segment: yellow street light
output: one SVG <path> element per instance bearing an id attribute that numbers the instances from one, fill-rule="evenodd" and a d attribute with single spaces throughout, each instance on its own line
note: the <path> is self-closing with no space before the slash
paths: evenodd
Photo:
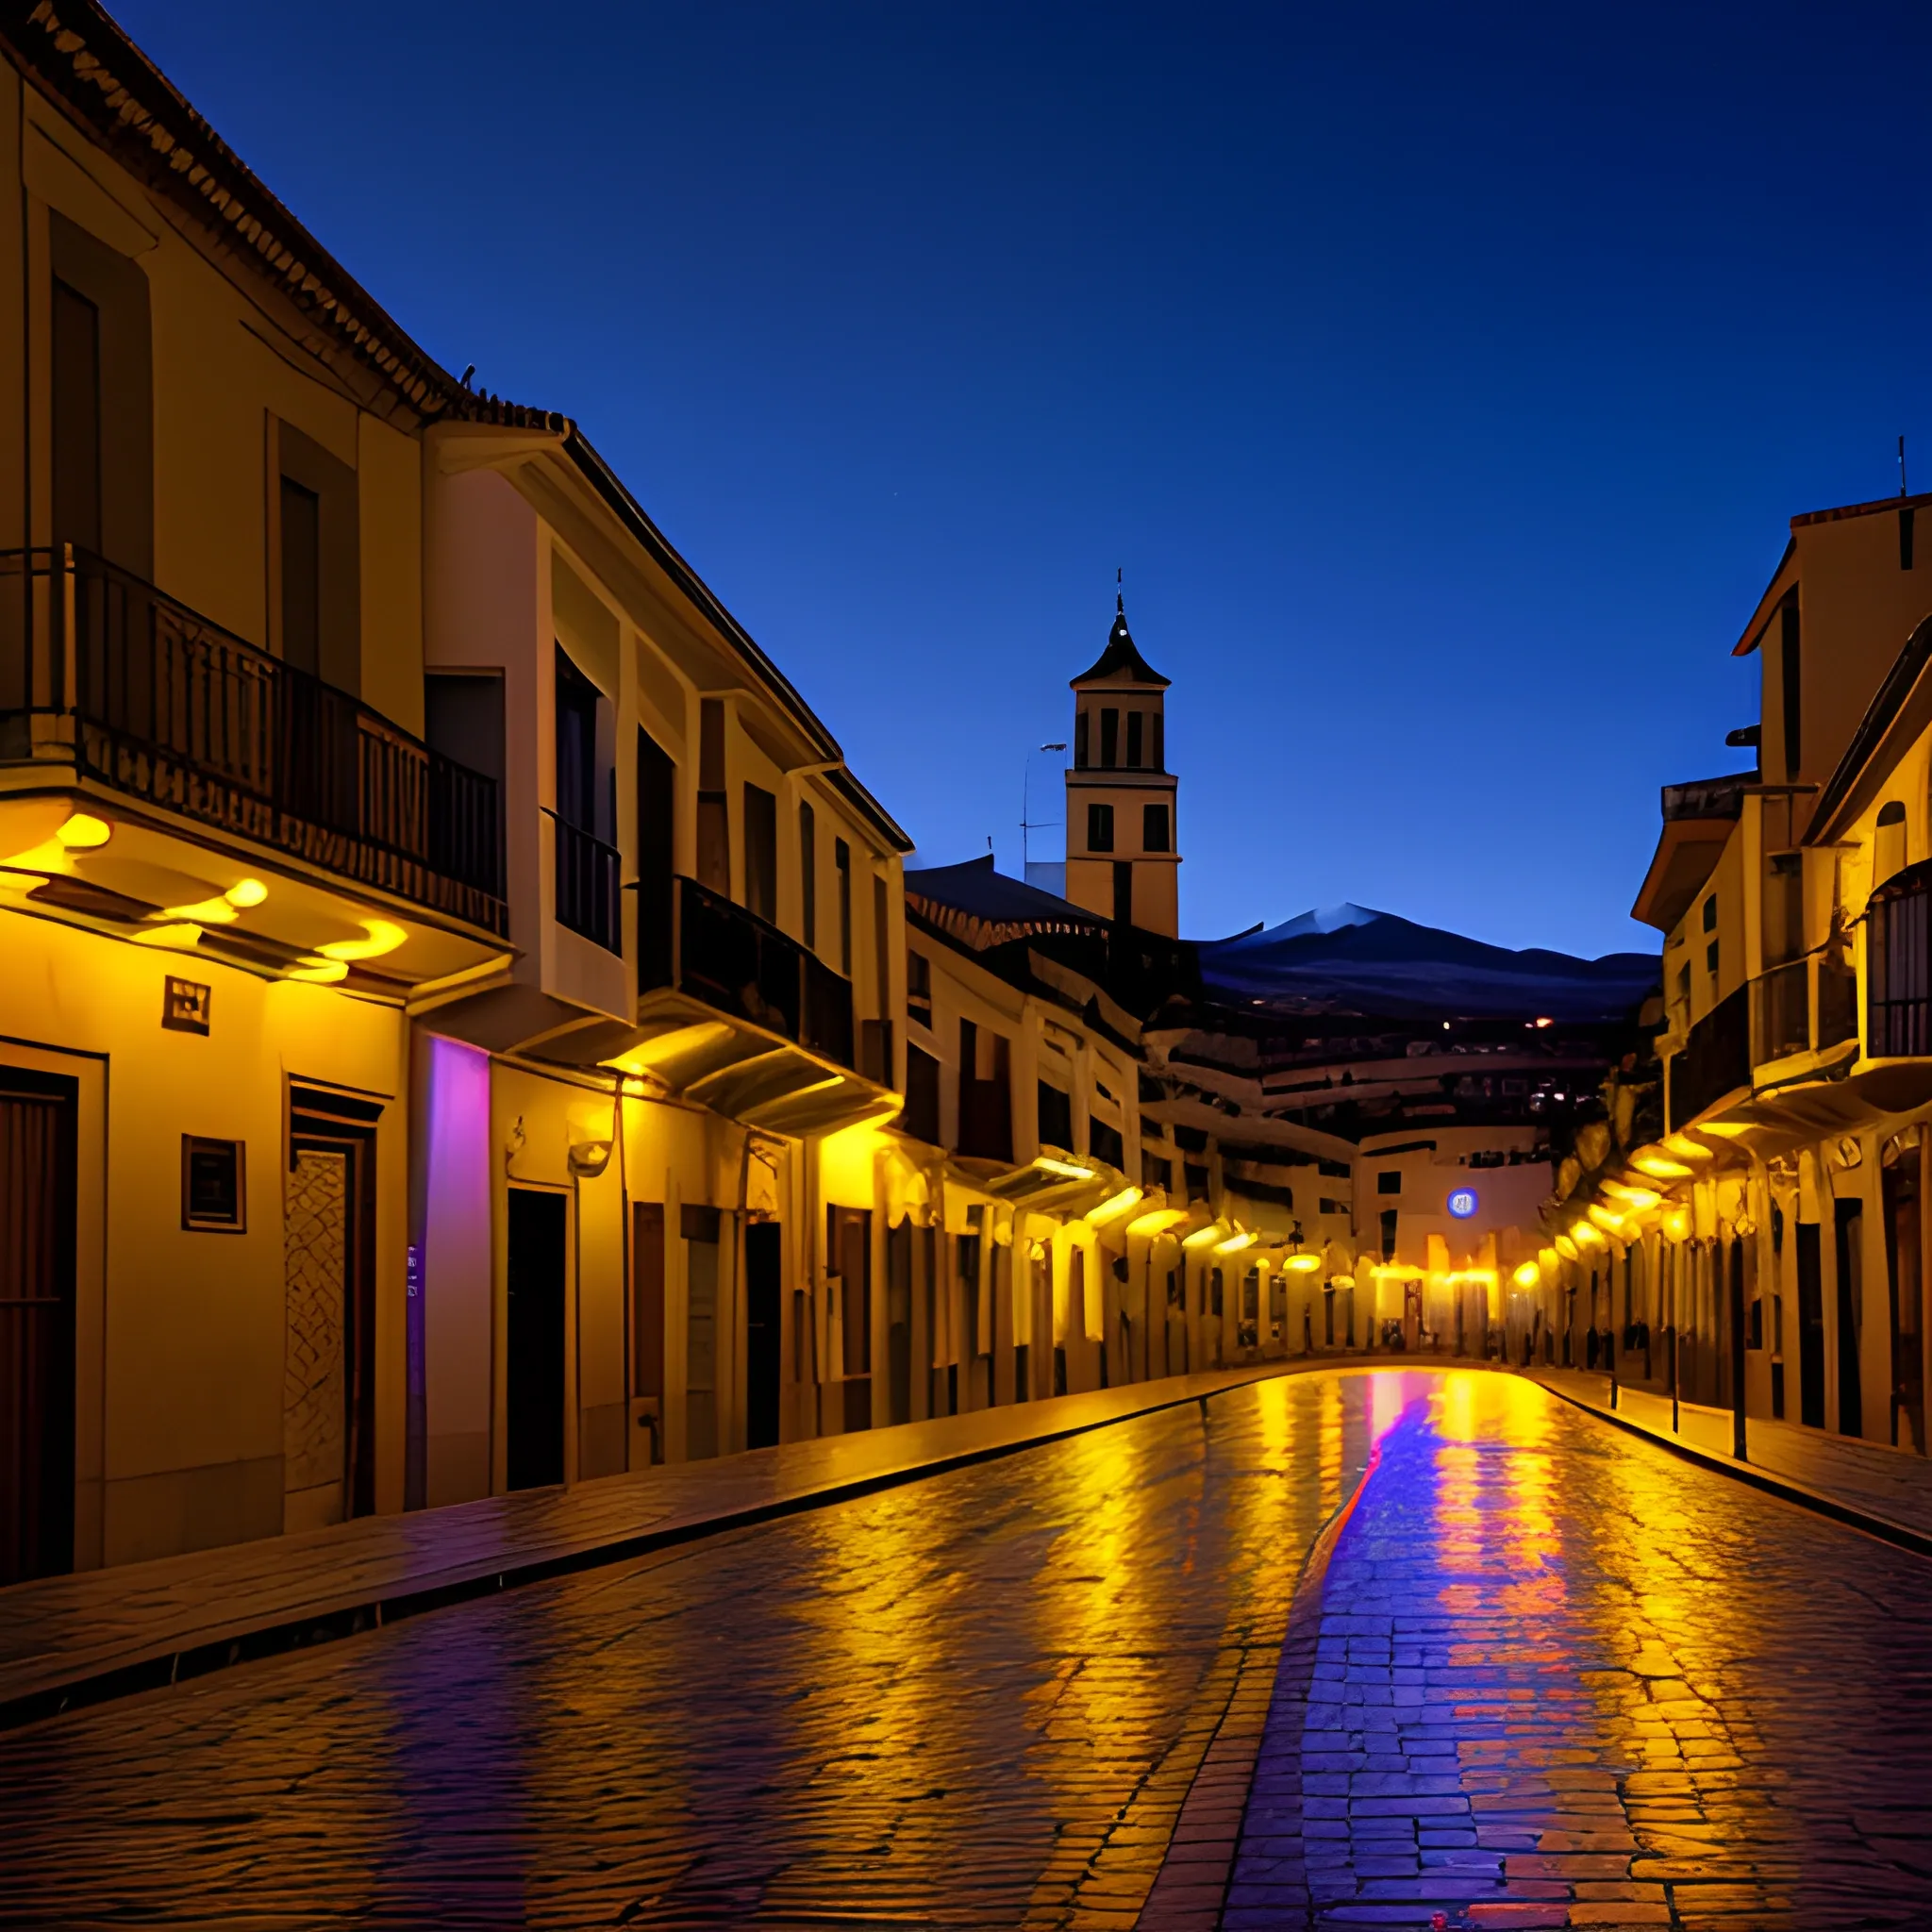
<path id="1" fill-rule="evenodd" d="M 1691 1169 L 1655 1151 L 1644 1151 L 1634 1156 L 1631 1164 L 1640 1171 L 1657 1179 L 1674 1180 L 1690 1177 Z"/>
<path id="2" fill-rule="evenodd" d="M 1641 1211 L 1658 1206 L 1661 1196 L 1657 1191 L 1634 1186 L 1612 1179 L 1606 1179 L 1602 1184 L 1604 1191 L 1631 1210 Z"/>
<path id="3" fill-rule="evenodd" d="M 1540 1266 L 1535 1260 L 1521 1263 L 1514 1271 L 1511 1277 L 1513 1283 L 1518 1289 L 1532 1290 L 1540 1286 L 1541 1277 Z"/>
<path id="4" fill-rule="evenodd" d="M 1182 1246 L 1191 1251 L 1216 1244 L 1225 1237 L 1228 1231 L 1224 1224 L 1217 1221 L 1192 1232 L 1183 1239 Z"/>
<path id="5" fill-rule="evenodd" d="M 1085 1218 L 1091 1225 L 1101 1225 L 1117 1218 L 1127 1211 L 1144 1197 L 1144 1190 L 1137 1186 L 1129 1186 L 1087 1213 Z"/>
<path id="6" fill-rule="evenodd" d="M 1573 1261 L 1579 1259 L 1579 1250 L 1576 1243 L 1566 1235 L 1560 1234 L 1555 1237 L 1554 1245 L 1556 1250 L 1562 1258 Z"/>
<path id="7" fill-rule="evenodd" d="M 56 830 L 55 837 L 60 845 L 70 850 L 84 850 L 97 848 L 107 843 L 112 835 L 112 826 L 100 819 L 85 812 L 75 812 Z"/>
<path id="8" fill-rule="evenodd" d="M 1228 1255 L 1241 1251 L 1253 1245 L 1257 1241 L 1257 1235 L 1252 1231 L 1241 1231 L 1215 1244 L 1213 1251 L 1215 1255 Z"/>
<path id="9" fill-rule="evenodd" d="M 1151 1210 L 1139 1216 L 1128 1224 L 1124 1231 L 1130 1238 L 1136 1236 L 1152 1237 L 1175 1226 L 1190 1218 L 1186 1208 L 1168 1208 Z"/>
<path id="10" fill-rule="evenodd" d="M 1096 1170 L 1046 1156 L 1036 1157 L 1032 1164 L 1036 1170 L 1065 1178 L 1078 1180 L 1090 1180 L 1096 1177 Z"/>
<path id="11" fill-rule="evenodd" d="M 1297 1253 L 1287 1257 L 1281 1264 L 1286 1271 L 1297 1274 L 1314 1273 L 1322 1267 L 1322 1258 L 1316 1255 Z"/>
<path id="12" fill-rule="evenodd" d="M 382 957 L 399 948 L 408 937 L 406 929 L 387 920 L 371 919 L 362 921 L 366 937 L 360 940 L 331 941 L 316 947 L 316 952 L 325 958 L 341 961 L 359 961 Z"/>

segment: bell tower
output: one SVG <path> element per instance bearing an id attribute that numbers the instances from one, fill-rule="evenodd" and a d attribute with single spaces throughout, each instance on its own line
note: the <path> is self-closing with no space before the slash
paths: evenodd
<path id="1" fill-rule="evenodd" d="M 1177 780 L 1165 769 L 1164 694 L 1170 683 L 1144 661 L 1130 636 L 1121 594 L 1106 647 L 1096 663 L 1070 683 L 1075 697 L 1074 760 L 1066 774 L 1066 898 L 1104 917 L 1176 938 L 1178 927 L 1176 808 Z"/>

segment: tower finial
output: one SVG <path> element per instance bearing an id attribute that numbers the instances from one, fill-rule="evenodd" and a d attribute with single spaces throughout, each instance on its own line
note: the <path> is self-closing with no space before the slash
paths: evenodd
<path id="1" fill-rule="evenodd" d="M 1124 615 L 1124 573 L 1122 567 L 1117 567 L 1117 614 Z"/>

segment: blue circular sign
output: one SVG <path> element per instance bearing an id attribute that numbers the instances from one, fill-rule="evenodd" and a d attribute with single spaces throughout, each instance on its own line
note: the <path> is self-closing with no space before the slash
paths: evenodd
<path id="1" fill-rule="evenodd" d="M 1476 1215 L 1479 1206 L 1478 1195 L 1473 1188 L 1459 1187 L 1449 1193 L 1446 1204 L 1448 1212 L 1453 1218 L 1467 1219 Z"/>

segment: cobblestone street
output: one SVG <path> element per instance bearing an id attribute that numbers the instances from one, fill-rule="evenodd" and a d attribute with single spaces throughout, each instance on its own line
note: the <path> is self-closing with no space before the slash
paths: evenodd
<path id="1" fill-rule="evenodd" d="M 1739 1927 L 1917 1924 L 1932 1890 L 1932 1566 L 1638 1442 L 1511 1376 L 1409 1373 L 1280 1378 L 893 1491 L 30 1726 L 0 1738 L 0 1801 L 7 1821 L 0 1922 L 12 1925 L 1133 1925 L 1162 1867 L 1188 1850 L 1174 1827 L 1243 1663 L 1274 1685 L 1225 1899 L 1227 1924 L 1727 1924 Z M 1303 1560 L 1374 1455 L 1376 1465 L 1297 1602 Z"/>

